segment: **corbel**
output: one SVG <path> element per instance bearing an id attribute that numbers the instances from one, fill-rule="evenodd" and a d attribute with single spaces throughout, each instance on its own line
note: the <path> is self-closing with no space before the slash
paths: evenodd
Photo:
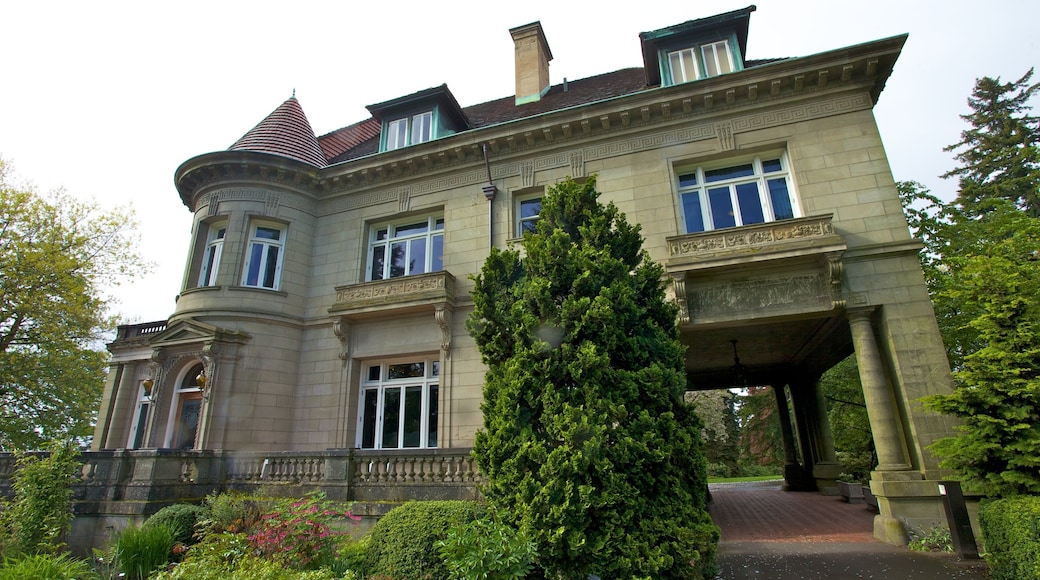
<path id="1" fill-rule="evenodd" d="M 650 106 L 644 106 L 640 108 L 640 110 L 643 123 L 647 123 L 651 120 Z"/>
<path id="2" fill-rule="evenodd" d="M 779 95 L 781 90 L 781 80 L 774 80 L 771 82 L 771 86 L 770 90 L 771 96 L 775 97 Z"/>
<path id="3" fill-rule="evenodd" d="M 817 83 L 818 87 L 824 87 L 827 83 L 829 72 L 826 70 L 821 70 L 818 75 Z"/>
<path id="4" fill-rule="evenodd" d="M 601 115 L 599 119 L 600 119 L 601 125 L 604 130 L 609 130 L 611 125 L 609 115 Z"/>
<path id="5" fill-rule="evenodd" d="M 751 102 L 757 100 L 758 94 L 758 84 L 753 84 L 748 87 L 748 98 Z"/>
<path id="6" fill-rule="evenodd" d="M 801 91 L 804 87 L 804 75 L 796 75 L 794 78 L 794 91 Z"/>
<path id="7" fill-rule="evenodd" d="M 682 107 L 684 114 L 688 114 L 692 113 L 693 107 L 691 98 L 684 98 L 682 101 Z"/>
<path id="8" fill-rule="evenodd" d="M 446 359 L 450 357 L 450 351 L 452 340 L 451 327 L 453 316 L 453 312 L 446 304 L 439 304 L 435 306 L 435 319 L 437 324 L 441 331 L 441 349 Z"/>
<path id="9" fill-rule="evenodd" d="M 851 78 L 853 69 L 853 65 L 849 64 L 843 66 L 842 70 L 841 79 L 842 82 L 848 82 Z"/>
<path id="10" fill-rule="evenodd" d="M 350 336 L 351 326 L 343 317 L 339 317 L 333 321 L 333 332 L 340 344 L 340 350 L 338 357 L 345 362 L 349 359 L 350 347 Z"/>
<path id="11" fill-rule="evenodd" d="M 685 273 L 680 272 L 672 274 L 672 279 L 675 298 L 679 310 L 678 315 L 678 321 L 680 325 L 687 324 L 690 322 L 690 317 L 685 285 Z"/>

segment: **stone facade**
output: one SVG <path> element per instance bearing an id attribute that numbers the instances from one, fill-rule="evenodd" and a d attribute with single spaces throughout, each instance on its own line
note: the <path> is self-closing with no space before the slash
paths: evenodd
<path id="1" fill-rule="evenodd" d="M 821 372 L 855 351 L 859 362 L 880 462 L 871 485 L 881 504 L 877 535 L 891 542 L 904 541 L 900 524 L 942 521 L 936 481 L 944 476 L 925 446 L 953 429 L 948 419 L 921 411 L 919 397 L 952 389 L 949 369 L 916 255 L 921 246 L 908 231 L 872 110 L 906 38 L 901 36 L 801 58 L 754 63 L 743 54 L 750 9 L 643 34 L 648 87 L 553 109 L 551 99 L 567 100 L 567 87 L 530 88 L 532 76 L 539 83 L 552 55 L 537 23 L 512 30 L 517 46 L 517 93 L 509 122 L 465 123 L 441 113 L 432 139 L 392 150 L 378 133 L 379 151 L 352 156 L 349 149 L 328 156 L 335 133 L 315 139 L 329 159 L 324 164 L 254 145 L 194 157 L 177 169 L 176 186 L 194 221 L 194 237 L 176 310 L 167 322 L 123 328 L 112 346 L 113 362 L 94 442 L 96 449 L 184 447 L 202 452 L 311 453 L 332 449 L 405 447 L 420 454 L 470 447 L 480 426 L 484 367 L 464 323 L 472 308 L 472 279 L 491 249 L 519 242 L 520 202 L 564 179 L 596 177 L 600 193 L 642 227 L 645 249 L 667 269 L 671 293 L 679 302 L 691 389 L 731 388 L 733 351 L 738 345 L 748 384 L 773 385 L 786 417 L 789 486 L 831 489 L 838 471 L 818 382 Z M 773 208 L 762 222 L 689 232 L 693 207 L 684 206 L 684 180 L 742 164 L 762 172 L 763 163 L 781 164 L 792 218 Z M 372 265 L 379 228 L 421 222 L 444 231 L 423 244 L 442 244 L 441 264 L 412 276 L 377 279 Z M 730 26 L 731 72 L 684 83 L 668 82 L 669 43 L 709 26 Z M 422 402 L 400 406 L 402 439 L 389 440 L 387 389 L 366 407 L 365 393 L 402 365 L 422 363 Z M 248 280 L 261 235 L 276 236 L 280 258 L 271 263 L 273 284 Z M 445 88 L 378 105 L 373 111 L 421 106 L 427 97 L 455 103 Z M 209 263 L 215 242 L 221 247 L 214 266 Z"/>

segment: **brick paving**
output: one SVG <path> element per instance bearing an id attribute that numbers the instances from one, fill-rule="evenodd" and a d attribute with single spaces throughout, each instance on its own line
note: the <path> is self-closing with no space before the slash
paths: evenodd
<path id="1" fill-rule="evenodd" d="M 721 530 L 721 541 L 792 542 L 873 542 L 873 513 L 863 503 L 853 504 L 843 502 L 839 496 L 826 496 L 813 492 L 783 492 L 778 481 L 747 484 L 714 484 L 710 486 L 713 500 L 709 507 L 710 514 Z"/>
<path id="2" fill-rule="evenodd" d="M 872 536 L 873 513 L 863 504 L 849 504 L 834 496 L 826 496 L 813 492 L 782 492 L 779 482 L 757 482 L 748 484 L 713 484 L 709 486 L 713 499 L 708 509 L 722 533 L 718 556 L 719 574 L 716 580 L 832 580 L 874 578 L 887 580 L 906 579 L 939 580 L 949 579 L 984 580 L 988 578 L 986 565 L 978 560 L 964 561 L 951 554 L 931 554 L 912 551 L 875 540 Z"/>

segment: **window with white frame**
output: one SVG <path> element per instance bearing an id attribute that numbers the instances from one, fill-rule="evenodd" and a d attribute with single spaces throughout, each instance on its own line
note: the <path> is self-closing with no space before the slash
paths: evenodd
<path id="1" fill-rule="evenodd" d="M 726 39 L 716 41 L 674 51 L 668 53 L 668 62 L 671 84 L 678 84 L 731 72 L 736 69 L 731 52 L 729 48 L 730 44 Z"/>
<path id="2" fill-rule="evenodd" d="M 678 186 L 682 217 L 686 234 L 793 218 L 796 213 L 796 205 L 785 155 L 767 155 L 755 157 L 743 162 L 723 166 L 711 165 L 678 172 Z"/>
<path id="3" fill-rule="evenodd" d="M 140 449 L 145 443 L 145 439 L 149 412 L 151 407 L 151 401 L 143 385 L 143 381 L 139 381 L 138 395 L 134 413 L 133 415 L 127 447 L 130 449 Z"/>
<path id="4" fill-rule="evenodd" d="M 215 286 L 227 227 L 225 223 L 221 223 L 208 226 L 207 239 L 207 244 L 204 252 L 203 259 L 198 282 L 198 286 Z"/>
<path id="5" fill-rule="evenodd" d="M 393 150 L 406 146 L 426 142 L 432 139 L 432 111 L 427 111 L 412 116 L 390 121 L 387 125 L 386 150 Z"/>
<path id="6" fill-rule="evenodd" d="M 250 233 L 242 282 L 243 286 L 272 289 L 276 291 L 279 287 L 284 251 L 285 227 L 277 224 L 262 222 L 250 224 Z"/>
<path id="7" fill-rule="evenodd" d="M 440 216 L 428 216 L 419 218 L 413 218 L 393 223 L 381 224 L 371 228 L 366 279 L 373 281 L 438 271 L 443 269 L 444 218 Z"/>
<path id="8" fill-rule="evenodd" d="M 515 227 L 515 234 L 518 238 L 528 232 L 535 232 L 542 205 L 542 194 L 538 193 L 522 196 L 516 198 L 515 216 L 516 214 Z"/>
<path id="9" fill-rule="evenodd" d="M 357 446 L 364 449 L 437 448 L 439 380 L 439 361 L 434 359 L 420 359 L 407 361 L 370 363 L 363 366 L 359 406 Z"/>

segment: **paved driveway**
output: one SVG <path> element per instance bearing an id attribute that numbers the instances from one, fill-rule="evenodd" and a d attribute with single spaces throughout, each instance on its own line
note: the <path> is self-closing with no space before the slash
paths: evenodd
<path id="1" fill-rule="evenodd" d="M 872 536 L 873 514 L 862 504 L 847 504 L 838 498 L 811 492 L 782 492 L 778 482 L 760 482 L 752 484 L 714 484 L 710 485 L 713 501 L 708 510 L 721 530 L 719 558 L 720 580 L 752 579 L 851 579 L 872 578 L 890 580 L 917 578 L 924 579 L 943 579 L 948 578 L 987 579 L 985 565 L 977 561 L 961 562 L 954 555 L 920 553 L 875 541 Z"/>

